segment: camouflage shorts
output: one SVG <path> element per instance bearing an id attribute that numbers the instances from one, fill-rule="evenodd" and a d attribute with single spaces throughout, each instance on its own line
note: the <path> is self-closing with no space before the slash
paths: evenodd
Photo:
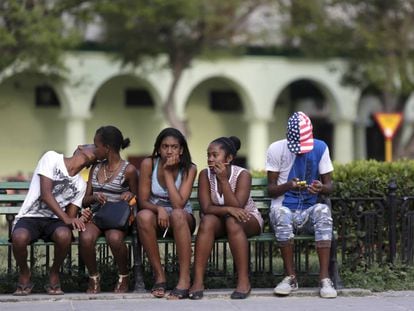
<path id="1" fill-rule="evenodd" d="M 297 234 L 302 233 L 315 234 L 315 241 L 327 241 L 332 239 L 332 220 L 331 211 L 328 205 L 318 203 L 305 210 L 297 210 L 293 211 L 284 206 L 272 208 L 270 212 L 270 223 L 275 233 L 276 240 L 280 242 L 285 242 L 291 240 Z"/>

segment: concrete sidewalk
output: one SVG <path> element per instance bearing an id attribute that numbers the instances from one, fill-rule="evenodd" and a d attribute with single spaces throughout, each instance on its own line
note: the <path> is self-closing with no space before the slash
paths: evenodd
<path id="1" fill-rule="evenodd" d="M 318 288 L 305 288 L 299 290 L 288 297 L 278 297 L 273 295 L 273 289 L 253 289 L 250 297 L 245 300 L 230 300 L 231 289 L 215 290 L 206 290 L 204 299 L 197 301 L 188 300 L 174 301 L 153 298 L 149 293 L 133 293 L 123 294 L 101 293 L 97 295 L 89 295 L 82 293 L 72 293 L 61 296 L 49 296 L 45 294 L 34 294 L 24 297 L 17 297 L 10 295 L 0 295 L 0 310 L 24 311 L 69 310 L 89 311 L 94 310 L 104 311 L 109 310 L 143 310 L 147 311 L 158 310 L 178 311 L 195 310 L 199 311 L 250 310 L 281 310 L 294 311 L 298 310 L 333 311 L 343 310 L 348 311 L 379 311 L 414 310 L 414 291 L 374 293 L 368 290 L 354 289 L 339 290 L 337 299 L 326 299 L 318 298 Z"/>

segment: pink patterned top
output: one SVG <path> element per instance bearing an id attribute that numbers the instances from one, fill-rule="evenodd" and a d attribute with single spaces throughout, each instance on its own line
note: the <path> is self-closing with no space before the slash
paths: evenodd
<path id="1" fill-rule="evenodd" d="M 212 173 L 209 168 L 207 171 L 210 187 L 211 199 L 214 205 L 224 205 L 224 199 L 223 195 L 218 192 L 217 181 L 216 175 Z M 263 227 L 263 219 L 254 202 L 250 195 L 249 198 L 244 209 L 250 214 L 255 217 L 259 224 L 262 229 Z M 245 170 L 244 168 L 235 165 L 231 165 L 231 173 L 229 179 L 229 183 L 231 188 L 234 193 L 236 188 L 236 187 L 239 176 L 241 172 Z"/>

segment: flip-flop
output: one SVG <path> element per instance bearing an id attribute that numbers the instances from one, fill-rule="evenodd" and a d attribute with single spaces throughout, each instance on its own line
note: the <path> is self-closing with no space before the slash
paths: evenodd
<path id="1" fill-rule="evenodd" d="M 48 295 L 64 295 L 64 293 L 61 289 L 61 287 L 60 283 L 58 283 L 54 285 L 49 284 L 45 285 L 45 289 Z"/>
<path id="2" fill-rule="evenodd" d="M 175 299 L 184 299 L 189 298 L 189 289 L 179 289 L 175 287 L 170 293 L 168 296 L 168 299 L 174 300 Z"/>
<path id="3" fill-rule="evenodd" d="M 161 282 L 159 283 L 155 283 L 152 288 L 151 290 L 151 294 L 155 297 L 158 298 L 162 298 L 166 295 L 165 294 L 167 283 L 165 282 Z"/>
<path id="4" fill-rule="evenodd" d="M 15 292 L 12 294 L 15 296 L 26 296 L 30 294 L 33 288 L 34 284 L 30 282 L 26 284 L 24 284 L 18 283 Z"/>

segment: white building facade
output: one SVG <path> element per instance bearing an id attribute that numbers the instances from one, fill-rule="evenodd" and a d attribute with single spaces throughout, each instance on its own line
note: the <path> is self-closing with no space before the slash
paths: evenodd
<path id="1" fill-rule="evenodd" d="M 266 150 L 270 143 L 278 139 L 284 138 L 287 119 L 293 111 L 302 110 L 309 114 L 317 130 L 314 136 L 328 140 L 332 159 L 340 163 L 346 163 L 366 156 L 366 136 L 364 130 L 369 116 L 376 106 L 375 102 L 363 104 L 360 90 L 341 85 L 341 62 L 316 62 L 272 56 L 244 56 L 217 60 L 196 60 L 191 67 L 185 71 L 178 86 L 175 99 L 175 110 L 180 119 L 186 121 L 189 129 L 188 142 L 194 161 L 201 170 L 206 164 L 206 150 L 210 141 L 221 136 L 238 136 L 242 143 L 239 155 L 250 170 L 263 170 Z M 131 146 L 123 151 L 123 156 L 132 160 L 151 154 L 156 136 L 169 123 L 163 118 L 162 109 L 171 81 L 171 76 L 168 70 L 152 63 L 140 68 L 125 68 L 110 55 L 102 52 L 75 52 L 66 56 L 65 61 L 68 71 L 59 78 L 51 78 L 41 74 L 15 73 L 4 72 L 0 77 L 0 118 L 2 157 L 0 164 L 0 177 L 9 176 L 20 172 L 30 174 L 42 153 L 52 149 L 70 155 L 78 144 L 92 143 L 96 129 L 103 125 L 116 125 L 131 142 Z M 38 105 L 39 93 L 45 86 L 53 89 L 59 102 L 58 106 Z M 132 102 L 137 94 L 136 104 L 126 104 L 127 97 L 132 95 Z"/>

